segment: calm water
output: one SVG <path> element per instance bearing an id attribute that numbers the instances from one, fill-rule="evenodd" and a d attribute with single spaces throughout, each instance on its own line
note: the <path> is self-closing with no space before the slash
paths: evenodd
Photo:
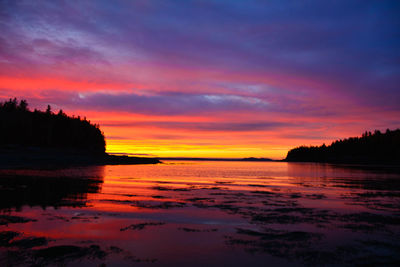
<path id="1" fill-rule="evenodd" d="M 104 166 L 54 170 L 0 170 L 0 266 L 44 266 L 234 266 L 245 266 L 350 265 L 366 264 L 386 266 L 400 264 L 400 174 L 388 172 L 339 167 L 325 164 L 308 164 L 269 162 L 168 162 L 158 165 Z"/>

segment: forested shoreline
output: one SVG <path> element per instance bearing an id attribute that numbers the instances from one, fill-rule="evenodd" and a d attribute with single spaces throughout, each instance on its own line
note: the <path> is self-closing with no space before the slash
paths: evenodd
<path id="1" fill-rule="evenodd" d="M 29 109 L 27 101 L 14 98 L 0 103 L 0 167 L 4 166 L 49 165 L 80 165 L 103 164 L 132 164 L 159 163 L 159 160 L 152 158 L 146 158 L 108 155 L 105 151 L 106 143 L 105 137 L 98 124 L 91 123 L 88 119 L 77 116 L 69 116 L 60 110 L 56 113 L 53 112 L 49 104 L 45 112 L 35 109 L 32 111 Z"/>
<path id="2" fill-rule="evenodd" d="M 367 164 L 371 163 L 384 164 L 400 164 L 400 129 L 392 130 L 387 129 L 386 132 L 381 133 L 378 129 L 373 132 L 366 132 L 360 137 L 352 137 L 341 140 L 333 141 L 328 147 L 324 144 L 320 146 L 301 146 L 290 150 L 287 155 L 285 161 L 292 162 L 316 162 L 339 163 L 354 163 Z"/>
<path id="3" fill-rule="evenodd" d="M 104 135 L 101 131 L 98 124 L 94 124 L 84 118 L 66 115 L 61 109 L 57 113 L 53 113 L 49 104 L 46 111 L 42 111 L 38 110 L 30 111 L 25 100 L 19 101 L 15 98 L 0 104 L 0 146 L 11 145 L 30 146 L 52 148 L 60 148 L 77 149 L 92 153 L 101 154 L 105 153 L 105 139 Z"/>

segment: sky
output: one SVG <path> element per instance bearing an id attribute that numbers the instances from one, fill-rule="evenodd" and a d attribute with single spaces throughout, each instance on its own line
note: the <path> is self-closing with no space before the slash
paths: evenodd
<path id="1" fill-rule="evenodd" d="M 365 131 L 400 128 L 400 1 L 306 1 L 251 1 L 169 1 L 165 0 L 111 1 L 36 1 L 0 0 L 0 102 L 12 97 L 27 100 L 31 108 L 45 108 L 49 103 L 54 110 L 63 109 L 67 114 L 85 116 L 93 122 L 99 123 L 106 137 L 107 152 L 166 157 L 267 157 L 277 159 L 285 158 L 288 149 L 301 145 L 316 145 L 351 136 L 358 136 Z"/>

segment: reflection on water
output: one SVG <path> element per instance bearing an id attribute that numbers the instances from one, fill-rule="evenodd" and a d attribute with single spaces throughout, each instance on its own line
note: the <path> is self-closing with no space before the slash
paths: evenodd
<path id="1" fill-rule="evenodd" d="M 394 265 L 400 261 L 400 175 L 395 172 L 342 167 L 325 164 L 262 162 L 172 162 L 159 165 L 136 165 L 91 167 L 62 170 L 0 170 L 0 265 L 24 265 L 119 266 L 146 265 L 153 266 L 205 266 L 228 265 L 239 266 L 250 264 L 255 266 L 274 265 L 292 266 L 303 265 Z"/>
<path id="2" fill-rule="evenodd" d="M 36 170 L 4 170 L 0 172 L 0 210 L 8 210 L 13 209 L 20 210 L 24 206 L 39 206 L 43 208 L 50 207 L 73 206 L 85 206 L 88 193 L 96 193 L 100 192 L 104 174 L 104 166 L 100 167 L 90 167 L 83 170 L 78 169 L 72 170 L 44 170 L 40 171 Z"/>

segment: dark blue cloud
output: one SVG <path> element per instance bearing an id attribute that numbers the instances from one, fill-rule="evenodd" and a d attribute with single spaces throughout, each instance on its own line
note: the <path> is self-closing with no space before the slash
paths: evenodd
<path id="1" fill-rule="evenodd" d="M 243 97 L 235 95 L 217 94 L 197 94 L 175 93 L 169 93 L 153 95 L 141 95 L 133 93 L 112 94 L 104 93 L 88 93 L 84 94 L 70 95 L 70 97 L 62 100 L 63 103 L 76 107 L 82 107 L 100 110 L 111 110 L 128 111 L 134 113 L 165 115 L 189 114 L 193 115 L 229 111 L 243 111 L 250 110 L 254 111 L 259 110 L 261 111 L 267 109 L 268 103 L 260 99 L 251 97 Z"/>

